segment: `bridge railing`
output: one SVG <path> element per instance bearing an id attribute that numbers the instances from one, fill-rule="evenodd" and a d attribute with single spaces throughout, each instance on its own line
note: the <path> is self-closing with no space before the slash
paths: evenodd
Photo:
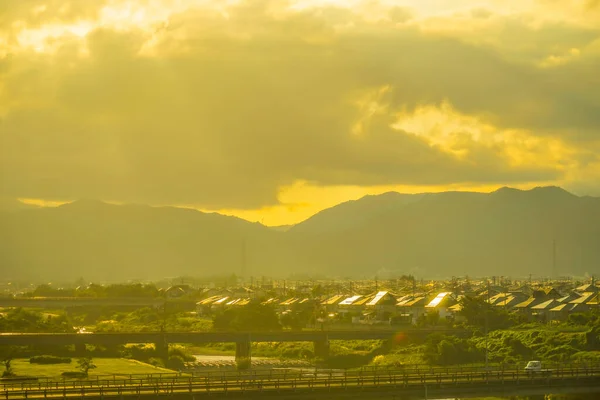
<path id="1" fill-rule="evenodd" d="M 37 390 L 47 389 L 58 390 L 62 388 L 73 389 L 107 387 L 121 387 L 168 384 L 222 383 L 227 382 L 234 383 L 247 382 L 294 381 L 329 380 L 342 377 L 346 379 L 386 379 L 392 377 L 402 377 L 408 379 L 449 376 L 457 379 L 467 377 L 479 376 L 484 377 L 494 376 L 511 377 L 515 379 L 521 379 L 529 377 L 522 367 L 517 365 L 489 365 L 488 368 L 477 366 L 439 367 L 421 366 L 408 366 L 403 368 L 393 367 L 370 367 L 353 370 L 315 369 L 255 369 L 247 371 L 221 371 L 187 374 L 132 374 L 128 376 L 106 375 L 100 375 L 90 378 L 78 380 L 59 380 L 41 379 L 37 381 L 9 382 L 3 382 L 0 386 L 0 390 Z M 552 377 L 559 377 L 586 376 L 600 373 L 600 363 L 571 363 L 558 365 L 552 372 Z"/>
<path id="2" fill-rule="evenodd" d="M 319 375 L 299 376 L 287 379 L 262 377 L 258 380 L 212 380 L 207 378 L 191 377 L 184 379 L 156 381 L 131 382 L 127 384 L 115 385 L 85 386 L 40 387 L 4 389 L 0 391 L 0 396 L 7 399 L 28 398 L 65 397 L 138 396 L 142 394 L 208 393 L 280 391 L 315 390 L 330 390 L 352 388 L 393 388 L 397 390 L 427 390 L 427 387 L 449 390 L 453 388 L 494 387 L 501 388 L 508 384 L 535 387 L 564 386 L 582 384 L 600 385 L 600 369 L 592 372 L 575 370 L 573 375 L 563 371 L 551 376 L 531 375 L 520 374 L 515 371 L 488 371 L 487 373 L 475 372 L 447 374 L 430 374 L 422 375 L 409 373 L 380 375 L 348 375 L 348 371 L 340 375 Z"/>

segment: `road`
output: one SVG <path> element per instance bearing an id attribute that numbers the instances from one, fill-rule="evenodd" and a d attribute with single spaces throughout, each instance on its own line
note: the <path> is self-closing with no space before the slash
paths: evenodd
<path id="1" fill-rule="evenodd" d="M 95 344 L 110 345 L 132 343 L 211 343 L 234 342 L 293 342 L 308 341 L 312 342 L 332 340 L 351 340 L 390 339 L 401 332 L 406 337 L 413 335 L 423 336 L 433 333 L 441 333 L 458 336 L 470 334 L 464 330 L 438 329 L 425 329 L 407 328 L 398 330 L 388 329 L 358 330 L 318 331 L 284 331 L 262 332 L 170 332 L 162 333 L 158 332 L 120 333 L 89 333 L 85 334 L 69 333 L 0 333 L 0 345 L 32 345 L 36 344 L 57 345 L 86 344 Z"/>

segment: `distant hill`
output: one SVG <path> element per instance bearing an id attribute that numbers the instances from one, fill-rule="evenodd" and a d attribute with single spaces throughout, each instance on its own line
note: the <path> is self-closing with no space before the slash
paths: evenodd
<path id="1" fill-rule="evenodd" d="M 556 243 L 556 274 L 600 273 L 600 198 L 576 196 L 556 187 L 545 187 L 526 191 L 504 188 L 489 194 L 458 192 L 413 195 L 394 193 L 366 197 L 330 208 L 292 227 L 267 227 L 232 217 L 186 209 L 132 205 L 111 205 L 96 201 L 84 200 L 54 208 L 25 209 L 0 213 L 0 261 L 4 279 L 76 279 L 83 276 L 87 279 L 120 280 L 136 277 L 151 279 L 181 275 L 198 276 L 242 272 L 245 245 L 246 273 L 257 277 L 261 275 L 282 276 L 301 273 L 337 276 L 370 277 L 382 269 L 426 277 L 501 275 L 505 276 L 550 275 L 553 271 L 553 242 Z"/>
<path id="2" fill-rule="evenodd" d="M 290 230 L 290 229 L 294 227 L 294 225 L 282 225 L 278 226 L 269 226 L 269 228 L 275 231 L 282 232 L 286 232 Z"/>
<path id="3" fill-rule="evenodd" d="M 4 278 L 75 279 L 80 276 L 90 279 L 114 280 L 135 277 L 157 278 L 185 274 L 194 275 L 229 273 L 241 274 L 244 240 L 246 244 L 247 271 L 259 266 L 262 273 L 273 273 L 285 262 L 279 255 L 286 245 L 280 242 L 281 234 L 259 224 L 247 222 L 238 218 L 180 208 L 129 205 L 117 206 L 95 201 L 84 200 L 54 208 L 45 208 L 0 214 L 0 258 Z"/>
<path id="4" fill-rule="evenodd" d="M 389 194 L 366 197 L 358 201 L 345 203 L 322 212 L 293 228 L 288 234 L 305 247 L 305 253 L 312 258 L 308 262 L 332 273 L 369 276 L 381 268 L 423 276 L 484 275 L 524 276 L 530 273 L 537 275 L 551 275 L 553 268 L 553 242 L 556 242 L 556 274 L 573 274 L 596 273 L 600 271 L 600 198 L 578 197 L 557 187 L 544 187 L 527 191 L 505 188 L 489 193 L 450 192 L 410 195 Z M 310 240 L 317 234 L 319 240 Z"/>

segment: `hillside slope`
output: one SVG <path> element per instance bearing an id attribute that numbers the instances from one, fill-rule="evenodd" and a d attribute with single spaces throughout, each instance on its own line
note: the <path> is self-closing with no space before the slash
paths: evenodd
<path id="1" fill-rule="evenodd" d="M 0 262 L 5 279 L 55 280 L 80 278 L 108 280 L 151 279 L 184 275 L 199 276 L 242 272 L 245 242 L 246 275 L 257 277 L 263 275 L 284 277 L 294 273 L 349 277 L 374 277 L 381 269 L 401 274 L 410 273 L 420 277 L 448 277 L 454 275 L 496 275 L 505 276 L 598 274 L 600 270 L 600 198 L 577 197 L 555 186 L 526 191 L 504 188 L 490 194 L 459 192 L 414 195 L 389 193 L 345 203 L 324 211 L 284 232 L 236 218 L 184 209 L 130 205 L 117 206 L 95 201 L 80 201 L 54 208 L 28 209 L 0 214 Z M 556 244 L 556 264 L 554 268 L 553 248 Z"/>

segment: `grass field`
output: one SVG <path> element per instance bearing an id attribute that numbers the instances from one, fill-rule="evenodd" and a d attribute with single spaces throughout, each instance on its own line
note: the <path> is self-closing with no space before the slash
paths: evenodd
<path id="1" fill-rule="evenodd" d="M 146 374 L 173 373 L 174 371 L 168 369 L 156 367 L 148 364 L 133 360 L 118 358 L 97 358 L 92 361 L 98 367 L 89 371 L 89 376 L 92 377 L 99 375 L 113 375 L 126 377 L 131 374 Z M 56 364 L 50 365 L 30 364 L 29 359 L 14 359 L 12 365 L 14 372 L 17 376 L 32 376 L 62 379 L 61 374 L 66 371 L 78 371 L 77 360 L 73 359 L 71 364 Z"/>

